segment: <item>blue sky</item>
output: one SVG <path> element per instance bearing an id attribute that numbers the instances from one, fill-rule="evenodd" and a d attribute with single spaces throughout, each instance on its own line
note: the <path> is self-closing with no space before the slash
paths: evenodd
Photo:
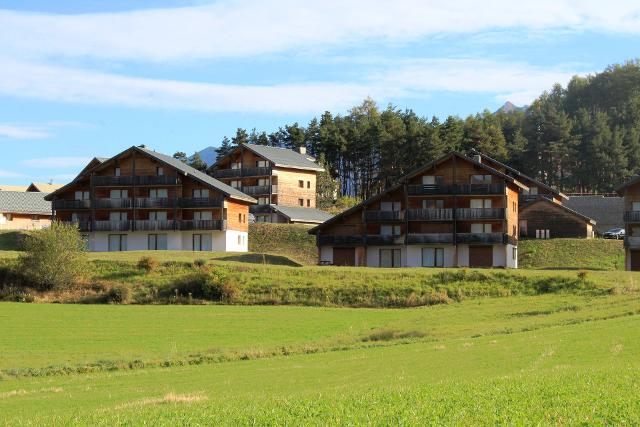
<path id="1" fill-rule="evenodd" d="M 237 127 L 270 131 L 294 120 L 302 124 L 326 110 L 343 113 L 369 95 L 383 107 L 390 103 L 425 116 L 465 115 L 486 109 L 495 110 L 507 100 L 523 106 L 557 82 L 564 84 L 575 74 L 584 75 L 602 70 L 606 65 L 640 57 L 640 4 L 636 1 L 581 1 L 541 0 L 526 3 L 501 0 L 487 2 L 408 0 L 382 1 L 366 0 L 306 2 L 287 0 L 203 1 L 161 1 L 101 0 L 56 1 L 0 0 L 0 143 L 6 146 L 0 161 L 0 183 L 15 184 L 42 181 L 66 182 L 93 156 L 110 156 L 134 144 L 145 144 L 168 154 L 180 150 L 190 154 L 234 134 Z"/>

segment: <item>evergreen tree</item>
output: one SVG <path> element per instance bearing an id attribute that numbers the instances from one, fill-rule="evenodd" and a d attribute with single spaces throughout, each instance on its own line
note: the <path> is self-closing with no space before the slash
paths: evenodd
<path id="1" fill-rule="evenodd" d="M 232 144 L 231 146 L 231 141 L 225 136 L 222 141 L 220 147 L 216 149 L 216 161 L 217 161 L 223 158 L 228 154 L 230 153 L 233 148 Z"/>
<path id="2" fill-rule="evenodd" d="M 186 153 L 180 151 L 173 153 L 173 158 L 174 158 L 183 162 L 184 163 L 188 163 L 188 158 L 186 154 Z"/>
<path id="3" fill-rule="evenodd" d="M 206 162 L 204 162 L 199 153 L 196 152 L 191 158 L 189 162 L 189 166 L 201 171 L 204 172 L 206 171 L 208 166 L 207 166 Z"/>

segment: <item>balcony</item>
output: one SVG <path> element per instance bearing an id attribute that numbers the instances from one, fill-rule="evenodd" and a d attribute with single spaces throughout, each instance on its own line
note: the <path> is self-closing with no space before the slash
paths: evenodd
<path id="1" fill-rule="evenodd" d="M 625 223 L 629 223 L 640 222 L 640 211 L 625 211 L 624 214 L 624 221 Z"/>
<path id="2" fill-rule="evenodd" d="M 409 196 L 442 195 L 499 195 L 504 194 L 504 184 L 456 184 L 452 185 L 437 184 L 433 185 L 409 185 L 407 191 Z"/>
<path id="3" fill-rule="evenodd" d="M 172 208 L 178 206 L 178 199 L 174 198 L 135 198 L 135 207 L 140 209 L 161 208 Z"/>
<path id="4" fill-rule="evenodd" d="M 253 204 L 255 205 L 250 205 L 249 209 L 250 213 L 255 214 L 262 214 L 271 213 L 272 211 L 272 206 L 269 204 Z"/>
<path id="5" fill-rule="evenodd" d="M 95 221 L 91 222 L 89 231 L 132 231 L 132 221 L 126 220 L 115 221 L 105 220 L 100 221 Z"/>
<path id="6" fill-rule="evenodd" d="M 248 195 L 266 195 L 270 194 L 271 190 L 270 186 L 268 185 L 260 185 L 256 186 L 243 186 L 241 189 L 242 192 Z"/>
<path id="7" fill-rule="evenodd" d="M 160 185 L 164 186 L 171 185 L 180 185 L 180 179 L 175 176 L 168 176 L 162 175 L 158 176 L 152 175 L 141 175 L 137 176 L 92 176 L 92 184 L 99 187 L 104 186 L 131 186 L 135 185 L 140 186 L 151 186 Z"/>
<path id="8" fill-rule="evenodd" d="M 180 221 L 174 220 L 136 220 L 134 225 L 136 231 L 158 231 L 175 230 L 179 229 L 179 225 Z"/>
<path id="9" fill-rule="evenodd" d="M 246 177 L 269 176 L 272 174 L 272 167 L 246 167 L 248 168 L 228 169 L 220 169 L 212 171 L 211 174 L 214 178 L 229 178 Z"/>
<path id="10" fill-rule="evenodd" d="M 407 244 L 453 244 L 453 233 L 427 233 L 421 234 L 415 233 L 411 233 L 407 235 Z"/>
<path id="11" fill-rule="evenodd" d="M 404 236 L 384 235 L 366 235 L 366 245 L 404 245 Z"/>
<path id="12" fill-rule="evenodd" d="M 366 221 L 374 222 L 383 221 L 400 221 L 404 220 L 405 216 L 405 212 L 403 210 L 397 211 L 373 210 L 364 212 L 364 217 Z"/>
<path id="13" fill-rule="evenodd" d="M 364 245 L 364 237 L 360 235 L 317 235 L 317 245 L 320 246 L 326 245 L 337 246 L 360 246 Z"/>
<path id="14" fill-rule="evenodd" d="M 133 204 L 131 198 L 123 198 L 119 199 L 111 198 L 101 198 L 93 200 L 92 207 L 96 209 L 128 209 L 132 208 Z"/>
<path id="15" fill-rule="evenodd" d="M 456 219 L 461 220 L 501 220 L 505 218 L 505 208 L 460 208 L 456 210 Z"/>
<path id="16" fill-rule="evenodd" d="M 181 208 L 219 208 L 223 207 L 224 198 L 220 197 L 212 197 L 208 198 L 181 198 L 178 203 Z"/>
<path id="17" fill-rule="evenodd" d="M 179 225 L 180 230 L 226 230 L 226 221 L 222 220 L 182 220 Z"/>
<path id="18" fill-rule="evenodd" d="M 640 236 L 626 236 L 624 239 L 624 246 L 625 248 L 634 249 L 640 249 Z"/>
<path id="19" fill-rule="evenodd" d="M 452 209 L 409 209 L 408 212 L 408 220 L 413 221 L 448 221 L 453 219 Z"/>
<path id="20" fill-rule="evenodd" d="M 73 210 L 90 209 L 91 205 L 90 200 L 86 199 L 87 200 L 72 200 L 58 199 L 53 201 L 52 202 L 52 208 L 55 210 Z"/>
<path id="21" fill-rule="evenodd" d="M 456 237 L 459 244 L 507 244 L 508 236 L 502 233 L 457 233 Z"/>

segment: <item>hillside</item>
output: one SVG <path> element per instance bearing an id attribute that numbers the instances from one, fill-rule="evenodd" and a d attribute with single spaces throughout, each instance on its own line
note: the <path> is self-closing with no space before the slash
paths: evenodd
<path id="1" fill-rule="evenodd" d="M 315 244 L 315 236 L 308 234 L 309 226 L 304 225 L 286 224 L 255 223 L 250 225 L 249 232 L 249 249 L 251 252 L 272 254 L 286 257 L 296 261 L 304 265 L 313 265 L 317 264 L 317 248 Z"/>
<path id="2" fill-rule="evenodd" d="M 210 166 L 214 163 L 215 163 L 217 155 L 216 148 L 212 146 L 203 149 L 197 152 L 200 156 L 203 161 L 209 166 Z"/>
<path id="3" fill-rule="evenodd" d="M 552 239 L 548 240 L 520 240 L 518 248 L 519 269 L 575 269 L 598 270 L 624 270 L 624 251 L 622 241 L 616 240 L 594 239 Z"/>

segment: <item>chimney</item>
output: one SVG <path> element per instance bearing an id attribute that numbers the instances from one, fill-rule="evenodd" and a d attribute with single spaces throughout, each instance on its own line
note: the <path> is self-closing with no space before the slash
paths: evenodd
<path id="1" fill-rule="evenodd" d="M 477 154 L 473 155 L 474 162 L 475 160 L 477 163 L 481 163 L 482 159 L 481 155 Z"/>
<path id="2" fill-rule="evenodd" d="M 302 146 L 298 147 L 298 150 L 300 154 L 305 155 L 306 155 L 306 148 L 305 146 Z"/>

